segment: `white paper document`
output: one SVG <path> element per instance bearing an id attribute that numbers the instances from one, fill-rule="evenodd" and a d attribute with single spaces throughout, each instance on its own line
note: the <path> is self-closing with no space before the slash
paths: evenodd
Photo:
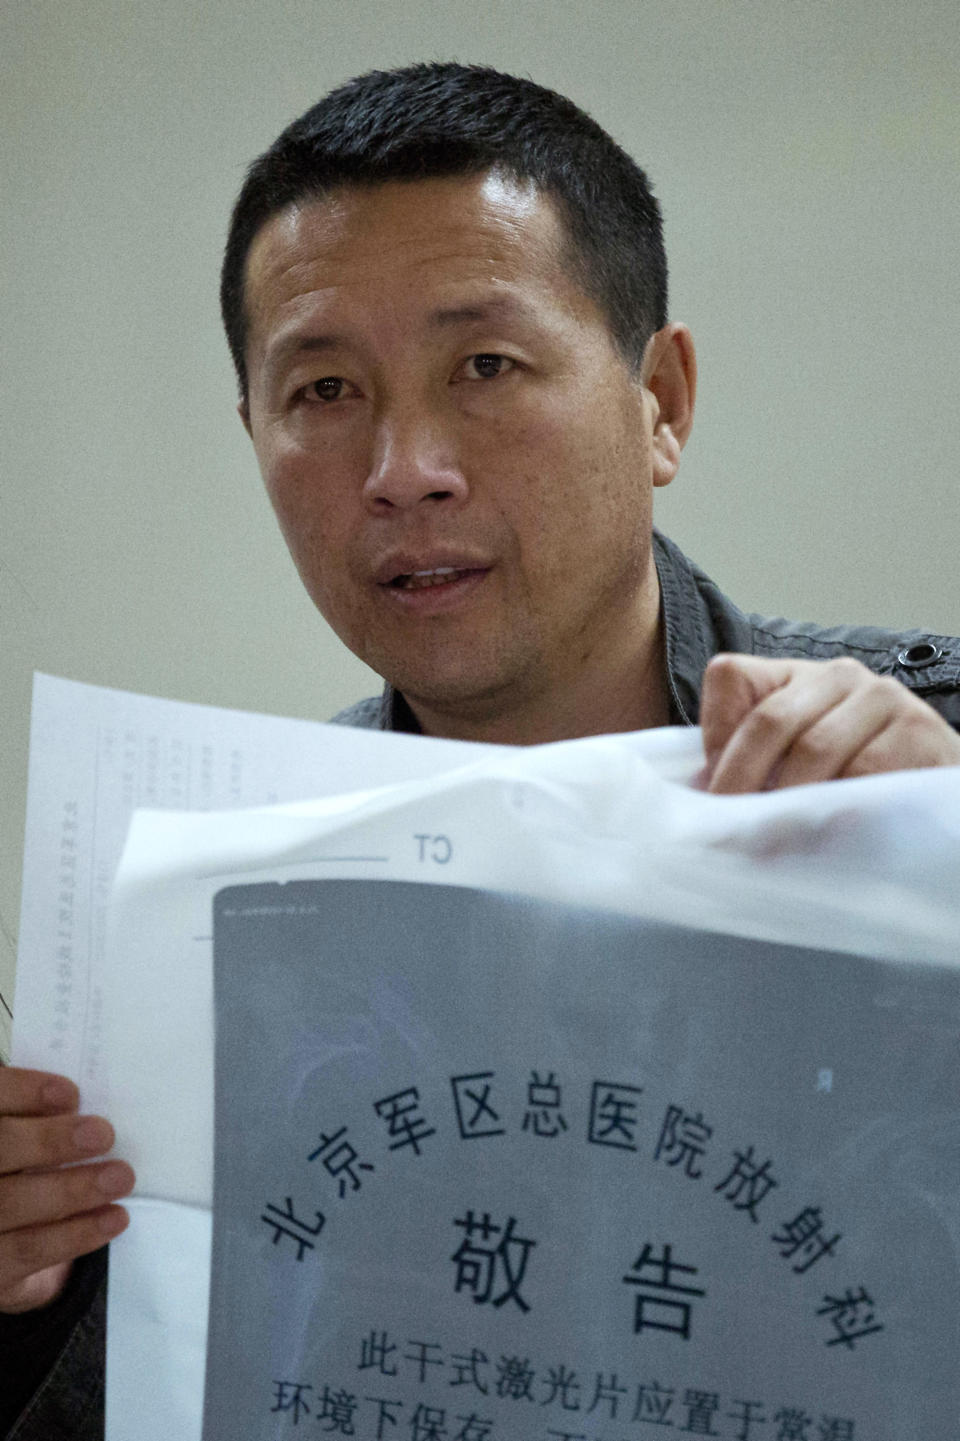
<path id="1" fill-rule="evenodd" d="M 136 807 L 207 811 L 303 799 L 435 772 L 441 766 L 462 764 L 463 746 L 400 736 L 392 747 L 382 747 L 376 735 L 315 723 L 168 700 L 79 683 L 38 673 L 34 679 L 13 1056 L 16 1064 L 61 1071 L 80 1082 L 90 1105 L 98 1093 L 101 1062 L 103 953 L 107 902 L 131 815 Z"/>
<path id="2" fill-rule="evenodd" d="M 744 1440 L 955 1441 L 960 1410 L 960 1047 L 960 770 L 901 774 L 755 797 L 712 798 L 688 787 L 702 757 L 696 731 L 659 731 L 526 749 L 482 748 L 236 715 L 46 682 L 40 712 L 51 717 L 31 777 L 31 807 L 76 838 L 86 909 L 65 1012 L 60 1010 L 47 836 L 28 845 L 33 951 L 21 954 L 15 1045 L 20 1062 L 68 1070 L 81 1081 L 85 1105 L 108 1113 L 138 1177 L 130 1228 L 111 1248 L 108 1441 L 272 1441 L 301 1433 L 427 1441 L 643 1441 L 654 1428 Z M 99 910 L 132 802 L 177 805 L 173 782 L 131 783 L 91 743 L 125 706 L 143 758 L 180 740 L 194 788 L 206 743 L 224 763 L 238 750 L 251 785 L 237 793 L 187 788 L 176 809 L 135 813 L 109 911 Z M 287 804 L 214 811 L 275 798 Z"/>

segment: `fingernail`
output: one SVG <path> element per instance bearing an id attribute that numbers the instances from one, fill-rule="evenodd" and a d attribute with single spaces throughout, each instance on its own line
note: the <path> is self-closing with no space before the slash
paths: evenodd
<path id="1" fill-rule="evenodd" d="M 78 1122 L 73 1131 L 73 1141 L 78 1151 L 88 1154 L 97 1154 L 108 1150 L 113 1141 L 109 1126 L 103 1121 L 95 1117 L 87 1117 Z"/>
<path id="2" fill-rule="evenodd" d="M 129 1173 L 126 1167 L 119 1163 L 111 1163 L 98 1172 L 95 1183 L 105 1196 L 118 1196 L 129 1190 Z"/>

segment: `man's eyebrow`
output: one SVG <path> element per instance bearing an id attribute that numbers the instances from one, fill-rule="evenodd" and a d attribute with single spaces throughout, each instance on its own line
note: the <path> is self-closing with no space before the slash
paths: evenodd
<path id="1" fill-rule="evenodd" d="M 295 356 L 302 354 L 328 352 L 345 346 L 348 340 L 344 334 L 332 333 L 302 334 L 295 333 L 281 338 L 269 350 L 266 358 L 268 369 L 274 372 L 278 371 Z"/>
<path id="2" fill-rule="evenodd" d="M 500 296 L 486 300 L 435 309 L 427 318 L 428 328 L 439 330 L 453 328 L 461 324 L 513 318 L 527 320 L 535 318 L 535 311 L 518 297 Z M 267 367 L 275 373 L 294 357 L 303 354 L 318 354 L 345 348 L 350 344 L 350 337 L 340 332 L 294 333 L 279 339 L 267 354 Z"/>

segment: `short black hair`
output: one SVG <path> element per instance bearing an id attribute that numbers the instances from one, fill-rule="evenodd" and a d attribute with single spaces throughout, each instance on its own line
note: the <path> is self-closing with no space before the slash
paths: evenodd
<path id="1" fill-rule="evenodd" d="M 243 398 L 247 396 L 248 381 L 245 360 L 248 323 L 244 297 L 245 264 L 254 237 L 273 216 L 303 199 L 322 199 L 339 187 L 476 174 L 495 169 L 521 182 L 532 182 L 556 204 L 568 238 L 565 261 L 576 284 L 604 311 L 616 349 L 637 373 L 649 338 L 667 322 L 667 270 L 660 210 L 644 171 L 590 116 L 565 97 L 532 81 L 482 66 L 435 62 L 364 74 L 334 90 L 287 127 L 270 148 L 252 163 L 233 211 L 221 274 L 221 311 Z"/>

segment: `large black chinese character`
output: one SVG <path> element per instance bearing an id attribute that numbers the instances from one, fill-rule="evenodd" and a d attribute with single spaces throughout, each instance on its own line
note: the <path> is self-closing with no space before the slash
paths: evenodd
<path id="1" fill-rule="evenodd" d="M 419 1089 L 413 1086 L 374 1102 L 376 1114 L 387 1122 L 389 1136 L 393 1139 L 388 1148 L 392 1151 L 410 1145 L 418 1157 L 421 1153 L 419 1142 L 436 1133 L 435 1128 L 429 1127 L 419 1112 Z"/>
<path id="2" fill-rule="evenodd" d="M 687 1433 L 714 1436 L 721 1434 L 712 1428 L 711 1421 L 719 1408 L 719 1397 L 718 1393 L 694 1389 L 687 1389 L 684 1394 L 683 1404 L 687 1409 L 687 1423 L 681 1430 Z"/>
<path id="3" fill-rule="evenodd" d="M 623 1277 L 624 1283 L 644 1288 L 638 1291 L 635 1298 L 634 1333 L 638 1334 L 645 1329 L 658 1329 L 679 1334 L 686 1340 L 690 1337 L 691 1303 L 678 1297 L 703 1297 L 706 1293 L 704 1289 L 680 1284 L 673 1279 L 675 1274 L 697 1275 L 697 1268 L 680 1264 L 672 1259 L 672 1245 L 665 1244 L 659 1256 L 655 1255 L 652 1244 L 648 1242 L 644 1246 L 630 1273 Z"/>
<path id="4" fill-rule="evenodd" d="M 470 1139 L 504 1135 L 505 1129 L 500 1122 L 500 1116 L 490 1102 L 494 1073 L 489 1071 L 451 1077 L 459 1134 L 464 1139 Z"/>
<path id="5" fill-rule="evenodd" d="M 691 1116 L 678 1106 L 670 1105 L 667 1109 L 654 1155 L 654 1160 L 662 1158 L 670 1166 L 683 1165 L 685 1174 L 691 1178 L 699 1179 L 703 1172 L 695 1166 L 696 1159 L 704 1155 L 707 1143 L 712 1134 L 712 1128 L 704 1123 L 701 1113 Z"/>
<path id="6" fill-rule="evenodd" d="M 587 1409 L 588 1414 L 593 1412 L 603 1402 L 607 1403 L 610 1421 L 616 1420 L 620 1398 L 627 1394 L 627 1388 L 619 1385 L 616 1373 L 611 1373 L 609 1379 L 605 1379 L 603 1373 L 596 1373 L 593 1399 Z"/>
<path id="7" fill-rule="evenodd" d="M 319 1408 L 316 1413 L 316 1419 L 320 1422 L 327 1422 L 323 1429 L 327 1431 L 351 1436 L 355 1434 L 353 1423 L 353 1416 L 357 1406 L 357 1398 L 344 1390 L 332 1391 L 325 1385 L 322 1394 L 319 1398 Z"/>
<path id="8" fill-rule="evenodd" d="M 380 1374 L 392 1376 L 397 1374 L 397 1366 L 387 1367 L 388 1358 L 397 1350 L 396 1344 L 388 1341 L 387 1331 L 376 1332 L 372 1328 L 367 1338 L 361 1339 L 361 1357 L 357 1369 L 377 1369 Z"/>
<path id="9" fill-rule="evenodd" d="M 522 1125 L 523 1130 L 533 1129 L 534 1135 L 551 1138 L 568 1129 L 567 1123 L 561 1111 L 561 1093 L 552 1070 L 543 1081 L 535 1069 L 528 1084 L 528 1102 Z"/>
<path id="10" fill-rule="evenodd" d="M 862 1286 L 857 1296 L 849 1288 L 844 1297 L 825 1296 L 823 1306 L 818 1309 L 816 1314 L 829 1316 L 836 1332 L 825 1344 L 831 1346 L 842 1344 L 853 1350 L 857 1339 L 884 1329 L 882 1323 L 875 1323 L 874 1302 Z"/>
<path id="11" fill-rule="evenodd" d="M 832 1255 L 837 1242 L 841 1239 L 841 1234 L 837 1233 L 829 1239 L 825 1238 L 820 1208 L 808 1207 L 801 1211 L 793 1220 L 783 1223 L 780 1233 L 773 1233 L 771 1240 L 781 1247 L 780 1256 L 788 1260 L 799 1254 L 800 1264 L 794 1264 L 792 1268 L 795 1273 L 803 1274 L 825 1255 Z"/>
<path id="12" fill-rule="evenodd" d="M 377 1404 L 379 1408 L 376 1437 L 376 1441 L 383 1441 L 385 1425 L 396 1427 L 398 1423 L 395 1411 L 401 1409 L 404 1404 L 401 1400 L 369 1396 L 365 1396 L 366 1401 Z"/>
<path id="13" fill-rule="evenodd" d="M 448 1434 L 445 1424 L 446 1417 L 444 1408 L 431 1408 L 420 1402 L 410 1422 L 411 1432 L 411 1441 L 444 1441 Z"/>
<path id="14" fill-rule="evenodd" d="M 548 1394 L 540 1404 L 544 1406 L 551 1404 L 558 1399 L 562 1408 L 575 1411 L 580 1409 L 579 1395 L 580 1391 L 580 1384 L 575 1371 L 569 1370 L 562 1364 L 557 1367 L 550 1368 L 543 1382 Z"/>
<path id="15" fill-rule="evenodd" d="M 766 1423 L 766 1417 L 762 1413 L 762 1403 L 758 1401 L 735 1399 L 732 1404 L 738 1409 L 727 1413 L 729 1418 L 740 1421 L 741 1425 L 735 1437 L 735 1441 L 750 1441 L 751 1433 L 754 1426 Z"/>
<path id="16" fill-rule="evenodd" d="M 672 1408 L 674 1396 L 674 1388 L 661 1387 L 655 1379 L 650 1384 L 638 1384 L 637 1396 L 632 1421 L 672 1427 L 674 1423 L 669 1417 L 669 1413 Z"/>
<path id="17" fill-rule="evenodd" d="M 760 1220 L 755 1210 L 770 1190 L 779 1184 L 769 1173 L 770 1159 L 758 1165 L 753 1156 L 753 1147 L 749 1146 L 745 1152 L 734 1151 L 734 1163 L 726 1178 L 713 1188 L 717 1192 L 722 1192 L 736 1210 L 746 1210 L 755 1224 Z"/>
<path id="18" fill-rule="evenodd" d="M 339 1195 L 342 1199 L 346 1191 L 346 1181 L 349 1179 L 353 1191 L 360 1190 L 361 1180 L 355 1169 L 370 1171 L 374 1170 L 373 1165 L 359 1160 L 358 1154 L 352 1144 L 344 1139 L 347 1129 L 344 1125 L 331 1136 L 321 1133 L 319 1146 L 307 1156 L 307 1160 L 311 1162 L 319 1158 L 330 1175 L 338 1180 Z"/>
<path id="19" fill-rule="evenodd" d="M 462 1353 L 451 1355 L 449 1363 L 456 1373 L 449 1383 L 450 1386 L 471 1385 L 483 1395 L 488 1394 L 488 1388 L 481 1378 L 479 1368 L 489 1366 L 488 1356 L 481 1350 L 473 1348 L 469 1354 Z"/>
<path id="20" fill-rule="evenodd" d="M 292 1411 L 294 1425 L 298 1424 L 301 1411 L 307 1415 L 311 1414 L 305 1394 L 313 1389 L 311 1384 L 278 1380 L 273 1382 L 274 1388 L 274 1403 L 271 1407 L 271 1413 Z"/>
<path id="21" fill-rule="evenodd" d="M 520 1292 L 530 1253 L 537 1242 L 514 1234 L 515 1218 L 511 1216 L 503 1228 L 493 1224 L 487 1212 L 478 1220 L 471 1209 L 465 1217 L 454 1220 L 453 1224 L 465 1230 L 464 1238 L 451 1258 L 458 1268 L 454 1291 L 469 1290 L 476 1304 L 490 1303 L 497 1308 L 512 1300 L 524 1313 L 531 1309 Z M 495 1296 L 494 1291 L 501 1277 L 507 1284 Z"/>
<path id="22" fill-rule="evenodd" d="M 536 1372 L 529 1364 L 528 1358 L 515 1356 L 501 1356 L 497 1366 L 496 1394 L 502 1398 L 534 1400 L 531 1389 Z"/>
<path id="23" fill-rule="evenodd" d="M 631 1150 L 637 1150 L 635 1139 L 637 1099 L 643 1088 L 626 1084 L 594 1081 L 592 1085 L 588 1135 L 588 1141 L 593 1144 Z"/>
<path id="24" fill-rule="evenodd" d="M 306 1250 L 314 1248 L 316 1239 L 325 1224 L 325 1217 L 319 1210 L 314 1213 L 315 1225 L 311 1226 L 297 1217 L 294 1212 L 292 1198 L 287 1195 L 284 1208 L 280 1208 L 271 1203 L 266 1203 L 266 1211 L 272 1214 L 262 1214 L 260 1219 L 273 1229 L 273 1245 L 277 1245 L 282 1235 L 294 1241 L 298 1248 L 296 1260 L 301 1263 Z"/>
<path id="25" fill-rule="evenodd" d="M 440 1343 L 428 1343 L 418 1340 L 412 1340 L 408 1338 L 407 1344 L 415 1349 L 414 1354 L 404 1353 L 403 1359 L 417 1363 L 419 1373 L 419 1380 L 422 1385 L 425 1381 L 427 1366 L 431 1365 L 443 1367 L 443 1358 L 434 1358 L 427 1353 L 432 1350 L 441 1350 Z"/>

